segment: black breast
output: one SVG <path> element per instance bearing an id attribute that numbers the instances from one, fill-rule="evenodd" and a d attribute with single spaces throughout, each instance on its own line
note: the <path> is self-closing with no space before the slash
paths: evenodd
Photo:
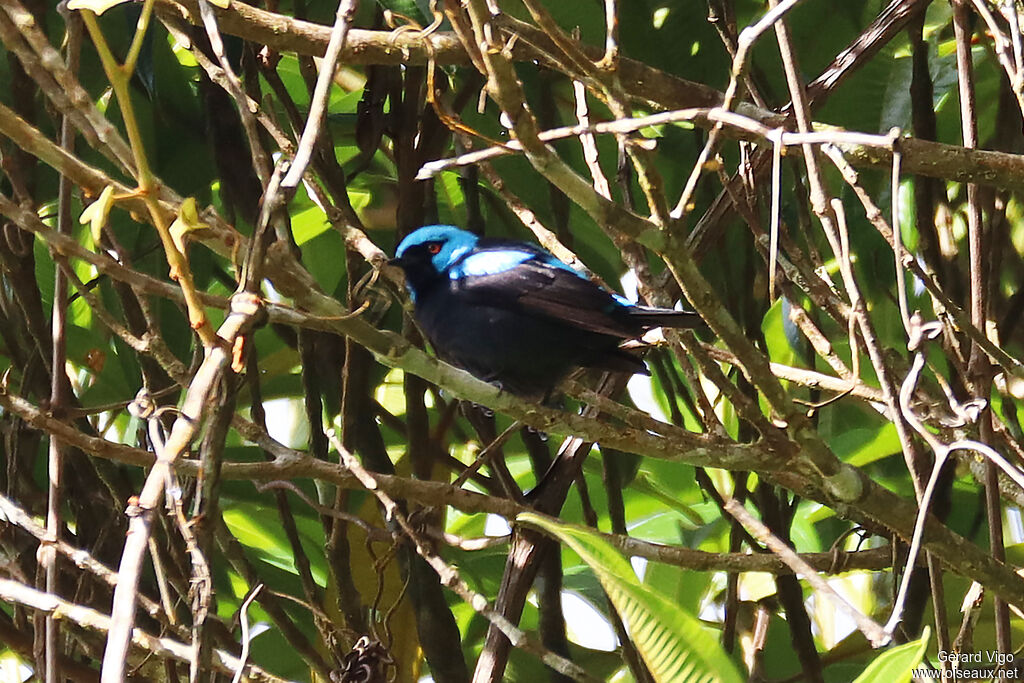
<path id="1" fill-rule="evenodd" d="M 641 360 L 618 349 L 621 338 L 581 329 L 559 319 L 531 314 L 501 306 L 486 305 L 477 298 L 461 295 L 458 287 L 448 280 L 418 293 L 415 312 L 417 320 L 439 357 L 486 381 L 497 383 L 505 390 L 518 395 L 543 397 L 576 366 L 589 366 L 634 373 L 647 371 Z"/>

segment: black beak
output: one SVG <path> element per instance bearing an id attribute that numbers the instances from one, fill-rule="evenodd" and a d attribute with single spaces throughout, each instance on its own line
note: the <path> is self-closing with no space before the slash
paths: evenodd
<path id="1" fill-rule="evenodd" d="M 406 262 L 404 258 L 398 257 L 387 260 L 386 264 L 390 266 L 394 266 L 404 268 Z"/>

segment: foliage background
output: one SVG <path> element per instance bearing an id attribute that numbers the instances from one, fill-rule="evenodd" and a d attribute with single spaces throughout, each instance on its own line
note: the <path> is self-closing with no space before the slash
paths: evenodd
<path id="1" fill-rule="evenodd" d="M 770 8 L 755 0 L 497 2 L 503 14 L 490 18 L 484 2 L 444 3 L 437 27 L 425 2 L 362 2 L 345 20 L 350 29 L 305 181 L 281 208 L 263 198 L 274 162 L 291 157 L 305 122 L 336 5 L 294 1 L 212 9 L 242 91 L 230 89 L 200 18 L 199 2 L 114 5 L 97 20 L 114 56 L 123 60 L 150 5 L 156 10 L 124 85 L 130 114 L 82 24 L 43 1 L 0 6 L 0 215 L 3 507 L 0 633 L 5 681 L 36 671 L 77 681 L 96 680 L 109 626 L 70 610 L 74 604 L 110 615 L 112 591 L 99 570 L 47 557 L 53 534 L 110 568 L 125 567 L 126 503 L 143 490 L 153 450 L 171 429 L 186 388 L 205 388 L 201 420 L 177 419 L 194 438 L 175 466 L 181 503 L 175 516 L 156 506 L 139 591 L 154 602 L 135 622 L 148 633 L 199 646 L 191 656 L 136 643 L 127 666 L 145 680 L 231 679 L 210 651 L 239 653 L 241 604 L 257 584 L 264 586 L 244 614 L 259 629 L 248 657 L 273 680 L 357 680 L 355 657 L 375 676 L 444 681 L 565 679 L 540 662 L 539 652 L 559 653 L 599 680 L 650 680 L 599 581 L 577 554 L 530 531 L 483 539 L 528 507 L 607 532 L 618 549 L 639 558 L 642 582 L 706 625 L 752 680 L 852 681 L 878 654 L 829 599 L 791 575 L 723 506 L 735 498 L 807 559 L 860 612 L 884 623 L 889 617 L 915 520 L 915 495 L 948 443 L 975 438 L 1017 464 L 1020 454 L 1021 250 L 1021 43 L 1015 3 L 854 0 L 804 0 L 784 15 L 799 85 L 788 81 L 776 34 L 769 24 L 734 71 L 736 37 Z M 527 405 L 429 359 L 407 314 L 399 276 L 383 264 L 402 234 L 434 221 L 547 244 L 614 288 L 635 287 L 651 303 L 692 305 L 709 321 L 710 332 L 672 337 L 647 353 L 652 379 L 577 378 L 563 408 Z M 1020 489 L 972 451 L 957 451 L 938 479 L 932 518 L 896 641 L 913 640 L 930 626 L 928 657 L 950 650 L 1012 653 L 1020 645 L 1024 582 L 1011 570 L 1021 542 Z M 899 309 L 893 246 L 885 231 L 892 214 L 891 143 L 879 143 L 895 127 L 902 139 L 897 214 L 907 259 L 909 309 L 941 324 L 923 377 L 904 402 L 897 395 L 915 357 Z M 853 186 L 824 155 L 810 172 L 799 146 L 788 147 L 772 183 L 770 130 L 798 130 L 789 101 L 803 91 L 827 141 L 861 173 Z M 191 220 L 182 198 L 196 198 L 184 271 L 190 273 L 212 327 L 193 329 L 155 223 Z M 208 374 L 229 297 L 247 287 L 265 297 L 269 324 L 240 332 L 246 343 Z M 579 130 L 545 148 L 533 131 L 578 123 L 578 81 L 593 123 L 692 109 L 686 117 L 596 136 L 596 162 Z M 409 535 L 429 559 L 444 558 L 465 584 L 533 637 L 529 648 L 509 648 L 480 612 L 442 584 Z M 618 629 L 621 645 L 612 653 L 576 644 L 559 596 L 578 594 Z M 417 180 L 422 164 L 514 138 L 526 149 Z M 737 75 L 743 85 L 731 107 L 762 128 L 723 128 L 702 164 L 710 116 Z M 357 481 L 327 434 L 357 458 L 410 522 L 406 529 Z M 106 220 L 73 221 L 113 183 L 121 183 Z M 774 201 L 781 215 L 780 269 L 770 279 L 768 237 Z M 524 501 L 560 447 L 568 452 L 551 487 Z M 483 452 L 490 456 L 462 493 L 449 484 Z M 64 162 L 55 151 L 64 115 L 78 137 Z M 33 588 L 61 596 L 59 621 L 41 610 Z M 127 118 L 139 127 L 128 162 L 117 160 Z M 148 193 L 135 194 L 141 152 L 156 178 Z M 128 409 L 141 386 L 149 391 L 156 418 Z M 260 250 L 247 246 L 260 220 L 269 225 Z M 54 65 L 46 45 L 61 49 L 70 71 Z M 968 72 L 976 104 L 960 110 Z M 850 143 L 838 129 L 883 136 Z M 63 463 L 60 485 L 48 482 L 48 468 Z M 618 15 L 608 53 L 608 11 Z M 364 634 L 381 646 L 353 649 Z M 986 157 L 959 145 L 1005 152 Z M 845 230 L 848 253 L 834 246 Z"/>

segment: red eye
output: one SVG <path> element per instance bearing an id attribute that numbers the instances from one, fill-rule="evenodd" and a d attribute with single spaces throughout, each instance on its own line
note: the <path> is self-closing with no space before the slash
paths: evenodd
<path id="1" fill-rule="evenodd" d="M 427 244 L 427 251 L 431 254 L 438 254 L 441 250 L 441 244 L 436 242 Z"/>

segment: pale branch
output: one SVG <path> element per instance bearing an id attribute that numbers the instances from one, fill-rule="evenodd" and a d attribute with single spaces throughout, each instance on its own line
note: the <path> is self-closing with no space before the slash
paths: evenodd
<path id="1" fill-rule="evenodd" d="M 338 4 L 336 20 L 331 32 L 314 90 L 310 107 L 292 162 L 281 184 L 284 189 L 295 189 L 312 158 L 313 148 L 326 115 L 331 88 L 340 55 L 344 50 L 351 30 L 351 21 L 356 9 L 356 0 L 347 0 Z"/>
<path id="2" fill-rule="evenodd" d="M 596 133 L 621 135 L 633 133 L 649 127 L 686 122 L 706 121 L 720 124 L 724 127 L 751 136 L 751 141 L 766 144 L 773 140 L 784 146 L 793 146 L 807 144 L 830 144 L 883 149 L 892 148 L 892 137 L 847 131 L 833 127 L 824 127 L 809 133 L 788 132 L 766 126 L 754 119 L 720 108 L 691 108 L 670 111 L 644 116 L 617 119 L 613 121 L 592 123 L 588 122 L 541 131 L 537 136 L 540 141 L 547 142 L 578 137 L 584 140 Z M 504 144 L 476 150 L 455 157 L 429 161 L 421 167 L 416 179 L 425 180 L 444 170 L 475 164 L 495 158 L 523 151 L 523 145 L 517 140 L 510 140 Z M 610 192 L 600 192 L 610 200 Z"/>
<path id="3" fill-rule="evenodd" d="M 695 447 L 692 434 L 684 447 L 673 439 L 659 437 L 644 430 L 629 430 L 624 434 L 615 428 L 581 420 L 577 417 L 520 402 L 454 368 L 438 362 L 391 333 L 375 329 L 363 320 L 349 315 L 336 300 L 320 294 L 306 272 L 271 248 L 268 271 L 281 291 L 312 313 L 293 313 L 291 317 L 319 322 L 324 330 L 350 336 L 373 351 L 381 361 L 390 366 L 398 366 L 435 382 L 462 396 L 507 413 L 548 433 L 581 434 L 620 449 L 645 455 L 731 469 L 767 472 L 785 466 L 784 461 L 761 447 L 717 444 Z M 858 501 L 856 507 L 840 506 L 857 519 L 874 519 L 908 538 L 913 526 L 903 523 L 913 517 L 905 501 L 880 490 L 865 479 L 867 489 L 863 492 L 868 499 L 874 499 L 878 505 L 867 505 L 866 500 Z M 1002 571 L 986 559 L 973 562 L 967 558 L 978 549 L 960 540 L 946 557 L 955 558 L 951 566 L 968 575 L 974 575 L 975 568 L 982 567 L 985 574 L 1000 577 L 993 583 L 1011 595 L 1024 595 L 1024 588 L 1017 586 L 1020 578 L 1000 575 Z M 774 472 L 773 478 L 800 492 L 822 500 L 822 473 L 808 467 L 806 479 L 779 471 Z M 826 497 L 826 504 L 836 505 Z"/>
<path id="4" fill-rule="evenodd" d="M 364 469 L 358 459 L 346 450 L 332 431 L 328 436 L 342 463 L 355 477 L 366 490 L 376 497 L 385 511 L 387 519 L 397 527 L 414 546 L 416 551 L 437 574 L 442 584 L 457 595 L 476 612 L 497 628 L 517 647 L 532 654 L 556 671 L 573 680 L 586 681 L 597 681 L 571 660 L 550 650 L 514 624 L 489 603 L 485 596 L 471 587 L 462 577 L 457 568 L 442 558 L 410 523 L 406 515 L 393 498 L 379 488 L 374 475 Z"/>
<path id="5" fill-rule="evenodd" d="M 818 448 L 813 459 L 791 442 L 786 442 L 789 452 L 780 452 L 764 443 L 724 445 L 717 441 L 694 442 L 692 433 L 679 444 L 676 434 L 659 436 L 642 429 L 619 428 L 523 402 L 451 366 L 440 362 L 391 333 L 378 330 L 359 318 L 345 317 L 340 302 L 321 293 L 309 274 L 296 265 L 285 249 L 268 249 L 268 272 L 274 272 L 274 285 L 300 307 L 312 311 L 333 325 L 335 333 L 349 336 L 374 353 L 378 360 L 389 367 L 400 367 L 440 386 L 457 396 L 501 412 L 549 434 L 570 435 L 636 454 L 728 469 L 756 471 L 806 497 L 813 498 L 851 518 L 880 524 L 908 540 L 913 532 L 916 504 L 898 497 L 872 481 L 863 471 L 841 462 L 826 448 Z M 927 549 L 940 555 L 956 572 L 971 576 L 984 575 L 979 581 L 1009 596 L 1007 601 L 1024 603 L 1024 580 L 1000 563 L 995 562 L 973 545 L 932 519 L 933 545 Z M 832 492 L 832 480 L 838 471 L 857 480 L 852 486 L 861 492 L 857 498 L 838 500 Z M 815 437 L 808 426 L 797 430 L 805 444 Z"/>
<path id="6" fill-rule="evenodd" d="M 179 288 L 168 282 L 126 266 L 105 253 L 93 252 L 69 235 L 62 234 L 42 221 L 35 212 L 19 205 L 11 199 L 0 193 L 0 215 L 4 215 L 20 228 L 35 235 L 44 242 L 55 256 L 78 259 L 90 264 L 100 273 L 125 283 L 140 292 L 162 297 L 183 304 L 184 298 Z M 278 303 L 264 302 L 269 322 L 325 331 L 332 331 L 336 329 L 331 320 L 322 318 Z M 231 301 L 226 297 L 200 292 L 198 296 L 202 304 L 227 311 Z"/>
<path id="7" fill-rule="evenodd" d="M 1009 374 L 1014 374 L 1021 366 L 1021 362 L 1008 354 L 1003 348 L 992 341 L 971 321 L 970 314 L 955 303 L 936 281 L 934 275 L 927 269 L 911 254 L 903 252 L 901 265 L 910 270 L 917 280 L 936 300 L 934 307 L 937 313 L 946 313 L 955 321 L 957 328 L 963 332 Z M 856 171 L 848 162 L 836 146 L 826 145 L 821 149 L 832 161 L 863 206 L 867 218 L 885 240 L 891 244 L 894 239 L 894 234 L 885 217 L 865 189 Z"/>
<path id="8" fill-rule="evenodd" d="M 493 19 L 481 0 L 470 0 L 467 7 L 476 43 L 490 48 L 482 51 L 489 95 L 501 108 L 532 166 L 576 203 L 613 236 L 630 237 L 649 247 L 662 257 L 690 302 L 715 333 L 736 355 L 740 369 L 785 424 L 785 434 L 775 428 L 762 430 L 761 439 L 780 457 L 778 463 L 788 461 L 785 466 L 814 473 L 816 484 L 831 498 L 852 503 L 862 495 L 863 480 L 852 468 L 838 460 L 821 438 L 809 425 L 806 417 L 794 404 L 768 366 L 768 360 L 752 346 L 745 333 L 721 303 L 680 237 L 673 231 L 662 230 L 652 221 L 646 220 L 603 197 L 539 138 L 538 122 L 526 105 L 524 92 L 508 55 L 494 41 Z"/>
<path id="9" fill-rule="evenodd" d="M 222 78 L 218 83 L 235 101 L 242 125 L 253 161 L 253 167 L 265 192 L 272 172 L 272 163 L 259 138 L 255 113 L 259 111 L 259 107 L 253 107 L 230 63 L 226 55 L 224 46 L 211 5 L 207 0 L 199 0 L 200 13 L 211 49 L 218 60 Z M 192 54 L 203 54 L 202 50 L 193 45 Z"/>

